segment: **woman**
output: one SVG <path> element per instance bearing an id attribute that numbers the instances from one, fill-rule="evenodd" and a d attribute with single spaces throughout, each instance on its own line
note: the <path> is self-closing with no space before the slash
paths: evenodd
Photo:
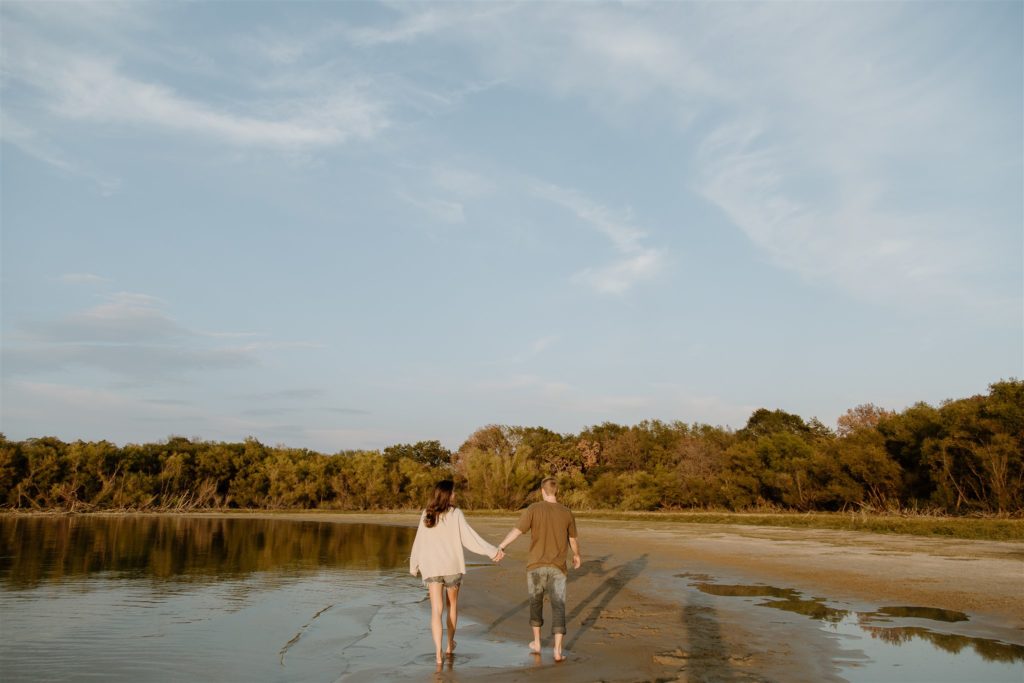
<path id="1" fill-rule="evenodd" d="M 431 603 L 431 627 L 438 665 L 442 663 L 442 655 L 452 656 L 456 647 L 455 636 L 458 615 L 457 606 L 460 584 L 466 571 L 463 546 L 473 552 L 489 557 L 497 563 L 504 555 L 496 546 L 485 541 L 470 527 L 461 510 L 454 506 L 455 501 L 454 484 L 450 479 L 437 483 L 430 503 L 421 516 L 410 557 L 410 573 L 414 576 L 420 573 L 428 590 Z M 444 592 L 448 600 L 448 648 L 442 654 L 442 626 L 441 619 L 444 606 Z"/>

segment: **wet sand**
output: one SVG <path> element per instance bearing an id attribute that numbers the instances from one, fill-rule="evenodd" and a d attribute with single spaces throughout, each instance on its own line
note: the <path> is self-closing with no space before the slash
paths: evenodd
<path id="1" fill-rule="evenodd" d="M 845 681 L 840 665 L 864 658 L 805 614 L 752 607 L 750 601 L 722 599 L 693 588 L 705 584 L 767 584 L 868 612 L 883 606 L 928 607 L 967 613 L 969 621 L 954 626 L 957 634 L 1024 646 L 1024 543 L 952 540 L 855 532 L 662 522 L 581 519 L 578 525 L 585 562 L 579 571 L 569 571 L 567 663 L 552 662 L 547 625 L 543 653 L 538 659 L 525 650 L 530 637 L 525 581 L 526 538 L 516 542 L 498 567 L 474 556 L 460 599 L 460 629 L 458 655 L 434 680 L 559 681 L 570 683 L 596 681 Z M 346 680 L 425 680 L 433 670 L 425 602 L 420 604 L 419 624 L 395 624 L 395 629 L 423 628 L 425 653 L 387 653 L 387 638 L 379 633 L 378 665 L 364 667 Z M 415 514 L 274 513 L 273 517 L 415 526 Z M 468 520 L 486 538 L 497 544 L 516 517 L 468 515 Z"/>

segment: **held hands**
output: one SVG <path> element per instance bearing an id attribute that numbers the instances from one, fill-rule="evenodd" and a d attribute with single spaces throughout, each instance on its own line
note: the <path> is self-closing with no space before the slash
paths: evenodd
<path id="1" fill-rule="evenodd" d="M 501 561 L 505 556 L 504 551 L 499 547 L 496 554 L 491 558 L 493 562 L 497 563 Z"/>

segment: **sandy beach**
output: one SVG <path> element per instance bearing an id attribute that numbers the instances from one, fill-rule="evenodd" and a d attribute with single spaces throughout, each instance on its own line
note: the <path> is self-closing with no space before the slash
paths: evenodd
<path id="1" fill-rule="evenodd" d="M 434 678 L 443 680 L 542 681 L 848 681 L 839 665 L 864 659 L 864 654 L 849 650 L 814 617 L 834 613 L 869 613 L 884 606 L 928 608 L 966 614 L 962 623 L 942 624 L 944 632 L 1024 647 L 1024 543 L 952 540 L 838 531 L 641 521 L 583 520 L 578 523 L 585 564 L 569 576 L 567 663 L 553 663 L 546 635 L 544 655 L 537 659 L 526 652 L 529 630 L 525 585 L 526 538 L 516 542 L 498 567 L 474 556 L 460 599 L 459 656 Z M 433 668 L 427 651 L 423 658 L 382 656 L 380 665 L 357 672 L 349 680 L 422 680 Z M 409 514 L 352 515 L 321 513 L 282 513 L 277 518 L 414 526 L 417 517 Z M 497 543 L 516 517 L 469 515 L 470 523 L 485 537 Z M 796 609 L 760 609 L 757 596 L 770 588 L 780 595 L 797 595 Z M 425 644 L 429 645 L 426 602 L 420 604 Z M 737 586 L 750 590 L 750 597 L 722 598 Z"/>

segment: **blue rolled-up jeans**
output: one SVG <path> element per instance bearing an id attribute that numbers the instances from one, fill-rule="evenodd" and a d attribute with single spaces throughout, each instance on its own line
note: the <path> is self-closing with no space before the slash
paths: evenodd
<path id="1" fill-rule="evenodd" d="M 543 598 L 547 596 L 552 608 L 552 634 L 566 634 L 565 610 L 566 588 L 566 576 L 560 569 L 549 566 L 542 566 L 527 571 L 528 591 L 530 598 L 530 620 L 531 626 L 541 627 L 544 623 L 543 616 Z"/>

